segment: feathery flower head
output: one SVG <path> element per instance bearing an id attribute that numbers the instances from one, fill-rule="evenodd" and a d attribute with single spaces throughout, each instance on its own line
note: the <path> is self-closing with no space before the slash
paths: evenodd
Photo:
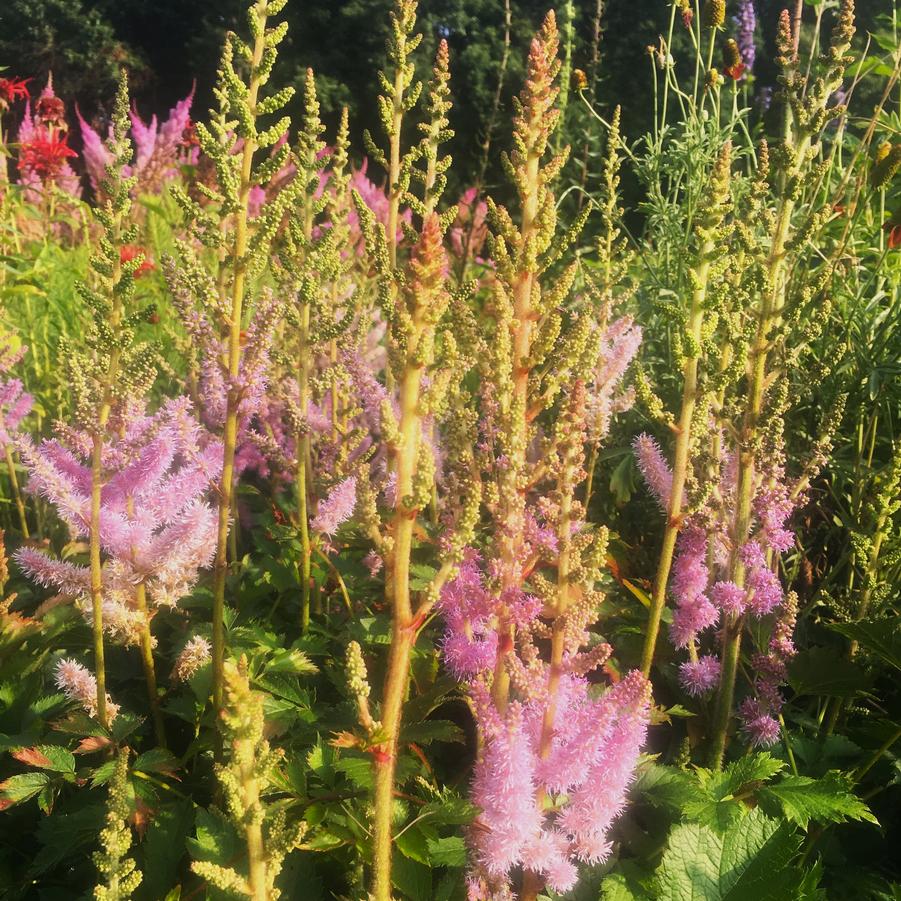
<path id="1" fill-rule="evenodd" d="M 646 433 L 641 433 L 633 440 L 633 447 L 638 465 L 646 484 L 664 511 L 669 509 L 673 475 L 668 463 L 665 459 L 659 446 L 655 439 Z"/>
<path id="2" fill-rule="evenodd" d="M 97 717 L 97 686 L 95 677 L 87 668 L 73 659 L 63 658 L 58 661 L 54 669 L 54 677 L 57 687 L 61 689 L 69 700 L 79 702 L 90 717 Z M 114 719 L 120 708 L 107 697 L 107 714 L 110 721 Z"/>
<path id="3" fill-rule="evenodd" d="M 679 666 L 679 680 L 683 689 L 692 697 L 700 697 L 713 691 L 719 684 L 721 669 L 721 664 L 717 657 L 710 655 L 703 655 L 696 661 L 687 661 Z"/>
<path id="4" fill-rule="evenodd" d="M 351 517 L 354 511 L 356 504 L 357 480 L 356 476 L 349 476 L 336 485 L 319 505 L 315 516 L 310 523 L 311 529 L 316 532 L 330 536 L 334 535 L 340 525 Z"/>
<path id="5" fill-rule="evenodd" d="M 211 646 L 209 641 L 202 636 L 196 635 L 190 638 L 176 659 L 172 675 L 175 680 L 186 682 L 211 659 Z"/>

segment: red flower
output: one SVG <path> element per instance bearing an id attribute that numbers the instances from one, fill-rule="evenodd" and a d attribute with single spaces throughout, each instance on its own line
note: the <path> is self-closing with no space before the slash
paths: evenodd
<path id="1" fill-rule="evenodd" d="M 737 81 L 741 78 L 746 67 L 743 62 L 739 62 L 737 65 L 731 66 L 725 69 L 725 74 L 730 77 L 735 81 Z"/>
<path id="2" fill-rule="evenodd" d="M 135 245 L 123 245 L 120 250 L 120 263 L 130 262 L 140 256 L 144 257 L 142 262 L 134 272 L 134 278 L 138 278 L 142 276 L 146 273 L 155 269 L 155 265 L 149 258 L 145 249 Z"/>
<path id="3" fill-rule="evenodd" d="M 51 125 L 59 125 L 64 124 L 65 114 L 65 106 L 63 101 L 58 97 L 51 95 L 42 95 L 36 102 L 35 109 L 37 116 L 44 124 Z"/>
<path id="4" fill-rule="evenodd" d="M 890 222 L 883 227 L 888 231 L 888 249 L 898 249 L 901 245 L 901 224 L 893 224 Z"/>
<path id="5" fill-rule="evenodd" d="M 21 145 L 19 159 L 19 170 L 28 170 L 37 174 L 42 178 L 54 178 L 59 174 L 67 159 L 77 157 L 76 152 L 67 146 L 67 135 L 57 136 L 42 131 L 33 139 Z"/>
<path id="6" fill-rule="evenodd" d="M 32 79 L 0 78 L 0 102 L 8 105 L 14 102 L 18 99 L 28 99 L 30 96 L 27 85 Z"/>

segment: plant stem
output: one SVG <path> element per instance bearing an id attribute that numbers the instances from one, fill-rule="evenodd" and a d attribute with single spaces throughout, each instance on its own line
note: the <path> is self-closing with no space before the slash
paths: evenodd
<path id="1" fill-rule="evenodd" d="M 224 433 L 223 466 L 219 486 L 217 545 L 214 568 L 212 639 L 213 702 L 216 709 L 221 709 L 223 700 L 224 660 L 224 612 L 229 528 L 234 492 L 234 464 L 237 440 L 239 395 L 235 387 L 228 389 Z M 249 134 L 243 143 L 238 210 L 235 215 L 232 259 L 233 273 L 230 301 L 231 310 L 228 341 L 228 373 L 233 384 L 238 378 L 241 359 L 241 338 L 248 238 L 248 205 L 252 182 L 252 165 L 257 146 L 256 140 Z M 254 42 L 247 98 L 248 108 L 255 114 L 260 85 L 258 71 L 264 50 L 266 9 L 265 1 L 259 0 L 252 9 L 259 23 Z"/>
<path id="2" fill-rule="evenodd" d="M 30 536 L 28 527 L 25 507 L 18 482 L 15 463 L 12 450 L 8 444 L 4 448 L 7 467 L 10 483 L 18 513 L 20 529 L 23 538 L 28 539 Z"/>
<path id="3" fill-rule="evenodd" d="M 403 705 L 407 691 L 411 650 L 416 636 L 410 590 L 410 561 L 416 512 L 407 508 L 406 503 L 413 493 L 413 481 L 421 436 L 421 420 L 419 406 L 421 367 L 409 360 L 402 377 L 400 387 L 400 447 L 396 459 L 396 503 L 393 525 L 394 546 L 389 557 L 390 569 L 386 587 L 392 607 L 392 637 L 380 716 L 384 740 L 375 759 L 375 779 L 373 845 L 373 894 L 376 901 L 391 901 L 391 860 L 392 846 L 391 829 L 397 749 Z"/>
<path id="4" fill-rule="evenodd" d="M 143 617 L 140 639 L 140 650 L 156 740 L 159 747 L 163 748 L 167 747 L 164 722 L 160 706 L 153 653 L 152 638 L 146 598 L 146 588 L 143 582 L 136 586 L 136 602 L 137 608 Z"/>
<path id="5" fill-rule="evenodd" d="M 93 438 L 91 481 L 90 544 L 89 550 L 90 564 L 90 587 L 92 610 L 92 625 L 95 673 L 97 692 L 97 718 L 104 728 L 108 727 L 106 696 L 105 663 L 103 631 L 102 584 L 102 570 L 100 540 L 100 518 L 102 483 L 102 459 L 103 441 L 99 429 Z M 102 415 L 100 429 L 105 425 L 106 416 Z"/>

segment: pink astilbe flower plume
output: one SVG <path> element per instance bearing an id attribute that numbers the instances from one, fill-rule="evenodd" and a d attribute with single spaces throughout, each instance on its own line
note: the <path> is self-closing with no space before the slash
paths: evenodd
<path id="1" fill-rule="evenodd" d="M 673 474 L 657 442 L 649 434 L 643 433 L 634 438 L 633 445 L 637 463 L 645 482 L 663 510 L 668 511 L 672 489 Z"/>
<path id="2" fill-rule="evenodd" d="M 122 177 L 136 177 L 135 194 L 158 193 L 165 183 L 177 175 L 181 165 L 197 164 L 198 148 L 185 141 L 185 134 L 190 126 L 190 113 L 195 88 L 171 109 L 165 121 L 160 124 L 155 115 L 146 124 L 135 109 L 130 110 L 131 134 L 135 147 L 135 155 L 132 164 L 123 168 Z M 80 110 L 76 109 L 83 145 L 83 159 L 93 190 L 98 191 L 106 177 L 106 170 L 113 160 L 109 149 L 101 136 L 82 116 Z"/>
<path id="3" fill-rule="evenodd" d="M 110 436 L 104 459 L 106 481 L 101 495 L 100 542 L 107 557 L 103 564 L 103 594 L 104 628 L 115 638 L 127 644 L 136 644 L 144 616 L 137 610 L 135 590 L 141 584 L 152 607 L 172 606 L 191 591 L 201 569 L 209 565 L 215 548 L 216 514 L 204 498 L 221 465 L 221 445 L 190 422 L 185 401 L 171 401 L 153 418 L 133 409 L 124 433 Z M 28 489 L 50 501 L 76 537 L 87 537 L 90 525 L 90 469 L 83 441 L 73 441 L 74 447 L 66 447 L 58 440 L 48 440 L 37 446 L 27 439 L 19 441 L 22 459 L 30 474 Z M 58 560 L 38 550 L 24 547 L 15 556 L 19 566 L 41 585 L 55 588 L 64 596 L 74 600 L 90 620 L 90 568 Z"/>
<path id="4" fill-rule="evenodd" d="M 66 658 L 58 661 L 54 669 L 54 679 L 57 687 L 61 689 L 69 700 L 79 703 L 91 717 L 97 717 L 97 686 L 95 677 L 86 667 L 74 660 Z M 106 709 L 110 723 L 116 716 L 120 707 L 107 696 Z"/>
<path id="5" fill-rule="evenodd" d="M 336 485 L 328 494 L 324 500 L 319 503 L 316 514 L 310 524 L 313 531 L 330 536 L 334 534 L 340 525 L 352 516 L 356 503 L 357 480 L 355 476 L 350 476 Z"/>

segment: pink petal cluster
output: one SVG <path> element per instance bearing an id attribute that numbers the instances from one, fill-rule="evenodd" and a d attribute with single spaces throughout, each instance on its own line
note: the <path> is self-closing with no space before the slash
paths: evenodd
<path id="1" fill-rule="evenodd" d="M 627 369 L 637 352 L 642 341 L 642 331 L 631 316 L 623 316 L 612 323 L 595 337 L 598 342 L 598 364 L 588 384 L 586 419 L 588 427 L 588 440 L 592 443 L 599 443 L 608 433 L 612 415 L 630 408 L 633 402 L 633 392 L 619 390 Z"/>
<path id="2" fill-rule="evenodd" d="M 186 682 L 204 666 L 211 658 L 211 644 L 204 636 L 195 635 L 190 638 L 176 659 L 172 675 L 175 680 Z"/>
<path id="3" fill-rule="evenodd" d="M 352 516 L 356 503 L 357 480 L 355 476 L 350 476 L 333 487 L 324 500 L 319 503 L 316 513 L 310 524 L 313 531 L 329 536 L 334 535 L 340 525 Z"/>
<path id="4" fill-rule="evenodd" d="M 101 495 L 100 542 L 106 557 L 103 566 L 104 627 L 117 639 L 129 644 L 136 643 L 143 616 L 136 608 L 135 590 L 142 584 L 151 605 L 172 606 L 192 590 L 200 569 L 209 565 L 216 546 L 217 512 L 203 499 L 221 468 L 222 446 L 203 432 L 183 401 L 170 401 L 156 416 L 148 417 L 139 412 L 127 419 L 123 436 L 111 435 L 103 460 L 105 480 Z M 25 438 L 18 445 L 29 476 L 28 489 L 50 501 L 76 538 L 89 536 L 91 475 L 87 437 L 73 432 L 70 443 L 49 439 L 37 446 Z M 15 556 L 18 563 L 37 582 L 75 600 L 90 619 L 89 568 L 56 559 L 34 548 L 22 547 Z"/>
<path id="5" fill-rule="evenodd" d="M 694 661 L 690 660 L 681 664 L 679 668 L 679 680 L 682 687 L 691 697 L 700 697 L 710 693 L 718 687 L 721 673 L 721 665 L 719 659 L 712 655 L 703 655 Z"/>
<path id="6" fill-rule="evenodd" d="M 58 661 L 54 670 L 55 683 L 64 693 L 69 700 L 78 702 L 91 717 L 97 717 L 97 689 L 96 678 L 86 667 L 72 659 L 65 658 Z M 106 706 L 108 719 L 112 721 L 118 713 L 119 707 L 107 696 Z"/>
<path id="7" fill-rule="evenodd" d="M 483 748 L 475 767 L 472 796 L 481 812 L 470 835 L 475 868 L 469 881 L 471 899 L 505 897 L 511 870 L 522 865 L 541 875 L 551 889 L 564 893 L 576 883 L 578 862 L 596 863 L 609 856 L 608 830 L 622 809 L 648 722 L 651 686 L 639 672 L 633 672 L 598 697 L 585 674 L 604 663 L 612 651 L 606 644 L 580 650 L 591 639 L 586 625 L 593 619 L 590 611 L 575 612 L 567 631 L 563 673 L 552 679 L 550 665 L 542 660 L 527 634 L 538 625 L 543 604 L 535 597 L 513 586 L 497 594 L 488 586 L 480 555 L 468 548 L 455 578 L 444 587 L 439 604 L 447 626 L 443 646 L 445 662 L 457 678 L 468 680 Z M 502 714 L 495 706 L 488 688 L 504 640 L 498 633 L 498 610 L 502 608 L 520 634 L 521 645 L 506 657 L 516 695 Z M 550 710 L 553 718 L 549 748 L 541 748 L 545 720 Z M 540 803 L 541 794 L 555 798 L 554 814 L 547 814 Z"/>
<path id="8" fill-rule="evenodd" d="M 665 512 L 669 510 L 672 488 L 673 474 L 658 444 L 653 437 L 645 433 L 641 433 L 633 440 L 633 447 L 639 469 L 649 489 Z"/>
<path id="9" fill-rule="evenodd" d="M 63 102 L 54 94 L 52 72 L 43 90 L 33 106 L 30 97 L 26 102 L 24 114 L 18 130 L 16 141 L 20 147 L 26 147 L 36 141 L 65 142 L 68 135 L 68 127 L 64 117 L 65 109 Z M 24 197 L 28 203 L 39 204 L 45 193 L 44 179 L 40 173 L 30 167 L 26 157 L 22 156 L 19 162 L 19 182 L 25 188 Z M 74 198 L 81 198 L 82 189 L 79 178 L 68 161 L 63 160 L 50 180 L 62 192 Z M 42 110 L 53 111 L 42 114 Z"/>
<path id="10" fill-rule="evenodd" d="M 190 113 L 194 92 L 193 86 L 189 95 L 175 105 L 161 125 L 154 114 L 149 123 L 145 123 L 134 108 L 130 111 L 131 133 L 135 148 L 134 162 L 123 170 L 123 177 L 137 177 L 136 193 L 158 193 L 166 182 L 177 175 L 180 166 L 197 163 L 198 149 L 185 140 L 186 131 L 190 128 Z M 106 177 L 106 169 L 113 161 L 111 152 L 98 132 L 76 110 L 83 143 L 83 158 L 89 179 L 95 192 L 99 190 Z"/>
<path id="11" fill-rule="evenodd" d="M 3 379 L 2 376 L 21 360 L 27 350 L 24 346 L 14 351 L 11 344 L 0 339 L 0 451 L 14 443 L 16 433 L 21 422 L 33 408 L 33 397 L 25 391 L 22 382 L 17 378 Z"/>
<path id="12" fill-rule="evenodd" d="M 670 585 L 670 590 L 676 604 L 670 629 L 671 638 L 677 647 L 686 647 L 697 638 L 701 632 L 716 624 L 720 613 L 707 597 L 709 574 L 707 563 L 707 535 L 703 529 L 695 525 L 687 525 L 679 535 L 676 557 L 673 564 Z"/>

